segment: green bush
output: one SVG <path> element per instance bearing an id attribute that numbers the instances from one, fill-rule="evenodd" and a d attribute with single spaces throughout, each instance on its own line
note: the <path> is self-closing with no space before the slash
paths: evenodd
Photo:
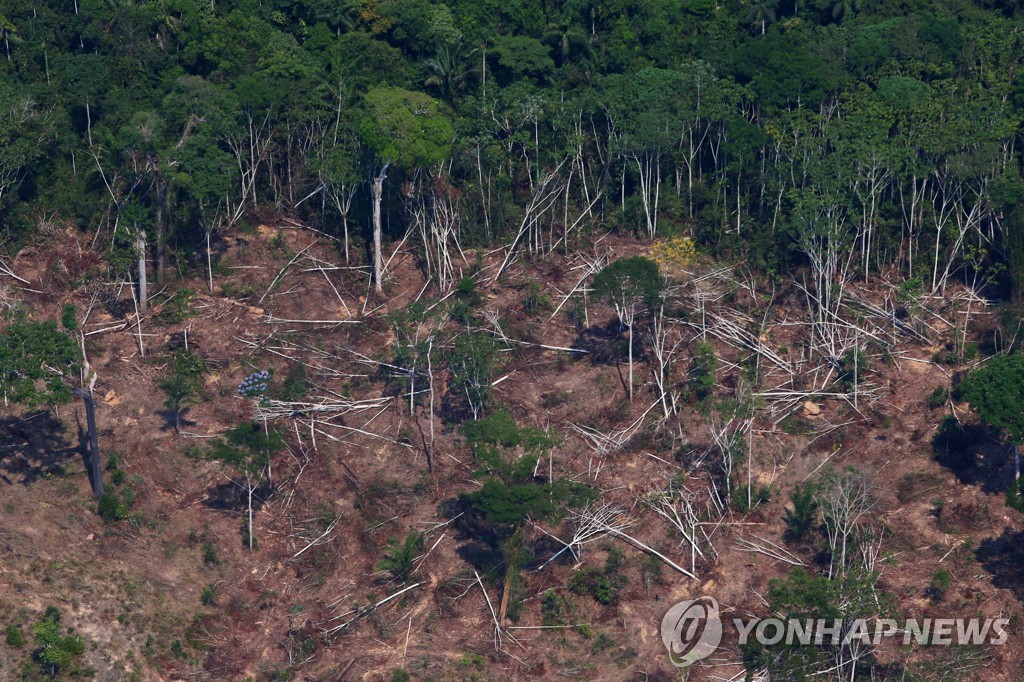
<path id="1" fill-rule="evenodd" d="M 461 324 L 468 324 L 473 316 L 474 309 L 480 304 L 481 300 L 474 280 L 470 277 L 464 277 L 457 283 L 455 294 L 455 299 L 449 311 L 449 316 L 452 320 Z"/>
<path id="2" fill-rule="evenodd" d="M 942 568 L 935 571 L 932 576 L 928 591 L 931 598 L 935 601 L 940 601 L 944 598 L 952 584 L 953 580 L 953 575 L 946 569 Z"/>
<path id="3" fill-rule="evenodd" d="M 208 606 L 214 605 L 219 592 L 218 586 L 214 583 L 202 587 L 200 595 L 201 604 Z"/>
<path id="4" fill-rule="evenodd" d="M 614 601 L 619 591 L 624 585 L 620 576 L 610 578 L 597 569 L 592 567 L 582 569 L 573 574 L 568 583 L 568 587 L 573 594 L 584 595 L 589 594 L 592 598 L 604 605 L 608 605 Z"/>
<path id="5" fill-rule="evenodd" d="M 500 363 L 498 344 L 491 335 L 482 332 L 466 332 L 457 338 L 449 355 L 448 361 L 452 371 L 451 388 L 460 398 L 464 399 L 474 419 L 478 419 L 484 411 L 491 394 L 493 375 Z"/>
<path id="6" fill-rule="evenodd" d="M 162 306 L 159 313 L 160 320 L 168 324 L 179 324 L 195 314 L 192 304 L 196 294 L 191 288 L 184 287 L 177 290 Z"/>
<path id="7" fill-rule="evenodd" d="M 525 286 L 524 307 L 529 314 L 535 314 L 543 310 L 551 310 L 553 307 L 552 301 L 549 295 L 542 292 L 539 283 L 535 280 L 530 280 Z"/>
<path id="8" fill-rule="evenodd" d="M 715 385 L 715 373 L 718 363 L 717 357 L 714 346 L 710 342 L 702 341 L 694 346 L 693 357 L 693 364 L 689 373 L 688 386 L 693 398 L 697 401 L 703 401 L 709 398 L 713 393 Z"/>
<path id="9" fill-rule="evenodd" d="M 73 633 L 62 637 L 60 623 L 61 615 L 58 609 L 52 606 L 47 608 L 43 618 L 33 627 L 36 643 L 38 648 L 37 657 L 45 672 L 55 678 L 60 670 L 66 670 L 85 652 L 85 643 L 81 636 Z"/>
<path id="10" fill-rule="evenodd" d="M 598 602 L 605 605 L 612 603 L 616 598 L 621 590 L 628 584 L 628 578 L 620 573 L 625 561 L 625 555 L 622 550 L 614 546 L 609 545 L 605 547 L 608 554 L 602 571 L 595 568 L 585 568 L 575 573 L 569 580 L 568 587 L 575 594 L 588 594 Z"/>
<path id="11" fill-rule="evenodd" d="M 564 625 L 564 600 L 554 589 L 549 589 L 544 592 L 541 602 L 542 625 L 546 626 L 557 626 Z"/>
<path id="12" fill-rule="evenodd" d="M 5 640 L 8 645 L 17 648 L 23 647 L 26 641 L 24 634 L 19 626 L 13 623 L 6 626 L 6 636 Z"/>
<path id="13" fill-rule="evenodd" d="M 99 497 L 98 504 L 98 514 L 106 521 L 110 522 L 122 520 L 128 517 L 130 510 L 129 505 L 121 499 L 116 490 L 108 489 Z"/>
<path id="14" fill-rule="evenodd" d="M 220 561 L 217 553 L 212 543 L 208 542 L 204 542 L 201 549 L 202 555 L 202 560 L 205 565 L 212 566 L 219 565 Z"/>
<path id="15" fill-rule="evenodd" d="M 389 538 L 385 546 L 382 558 L 374 566 L 374 571 L 389 571 L 396 580 L 403 581 L 407 580 L 413 570 L 415 560 L 423 546 L 423 535 L 415 530 L 410 530 L 403 541 L 395 538 Z"/>
<path id="16" fill-rule="evenodd" d="M 797 413 L 786 417 L 779 424 L 780 429 L 785 433 L 789 435 L 805 435 L 813 432 L 813 425 L 810 420 Z"/>
<path id="17" fill-rule="evenodd" d="M 943 386 L 938 386 L 929 395 L 926 400 L 926 405 L 929 410 L 933 410 L 941 408 L 946 403 L 947 397 L 947 389 Z"/>
<path id="18" fill-rule="evenodd" d="M 73 303 L 68 303 L 63 306 L 61 317 L 61 325 L 68 331 L 74 331 L 78 329 L 77 314 L 77 308 Z"/>
<path id="19" fill-rule="evenodd" d="M 755 486 L 749 487 L 749 504 L 748 501 L 748 484 L 742 484 L 734 489 L 732 496 L 732 505 L 734 509 L 741 513 L 746 513 L 760 504 L 770 501 L 771 497 L 771 492 L 769 487 L 765 486 Z"/>
<path id="20" fill-rule="evenodd" d="M 840 366 L 839 383 L 849 390 L 860 384 L 863 380 L 863 374 L 868 368 L 868 358 L 866 354 L 858 348 L 854 348 L 847 351 L 839 361 Z"/>
<path id="21" fill-rule="evenodd" d="M 308 395 L 310 388 L 309 384 L 307 380 L 305 366 L 297 363 L 290 367 L 283 381 L 281 389 L 282 400 L 293 402 L 300 400 Z"/>

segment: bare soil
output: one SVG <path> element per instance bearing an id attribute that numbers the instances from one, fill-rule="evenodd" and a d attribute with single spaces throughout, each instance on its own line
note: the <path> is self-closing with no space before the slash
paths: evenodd
<path id="1" fill-rule="evenodd" d="M 83 312 L 94 302 L 86 330 L 86 350 L 95 373 L 101 450 L 115 453 L 134 497 L 130 519 L 107 524 L 97 516 L 78 442 L 85 417 L 76 403 L 52 413 L 12 409 L 0 416 L 0 624 L 21 624 L 30 641 L 21 650 L 0 643 L 0 678 L 16 680 L 31 651 L 31 626 L 51 604 L 90 642 L 84 658 L 100 680 L 387 679 L 400 667 L 417 679 L 677 679 L 658 633 L 663 613 L 674 602 L 706 594 L 717 598 L 726 616 L 765 615 L 769 580 L 786 575 L 788 564 L 738 549 L 735 538 L 756 535 L 784 546 L 785 513 L 793 485 L 815 477 L 823 463 L 869 471 L 879 494 L 874 523 L 884 534 L 880 587 L 894 595 L 900 613 L 923 617 L 1012 617 L 1009 643 L 985 650 L 982 667 L 969 667 L 964 679 L 1021 680 L 1022 518 L 1003 501 L 1012 466 L 999 442 L 979 428 L 972 464 L 954 470 L 936 461 L 933 440 L 942 418 L 951 414 L 968 424 L 976 421 L 965 404 L 928 410 L 925 399 L 939 386 L 949 386 L 956 368 L 931 362 L 954 332 L 934 319 L 929 344 L 901 340 L 890 362 L 872 362 L 869 378 L 879 389 L 877 400 L 854 407 L 841 400 L 820 400 L 821 414 L 799 417 L 806 428 L 786 430 L 766 417 L 755 421 L 753 478 L 772 489 L 771 499 L 746 514 L 733 513 L 716 538 L 717 559 L 697 565 L 698 580 L 688 579 L 624 542 L 588 545 L 580 563 L 557 562 L 540 571 L 527 569 L 515 643 L 495 652 L 493 625 L 481 588 L 473 583 L 473 539 L 461 535 L 442 513 L 445 502 L 480 485 L 457 429 L 437 418 L 432 471 L 428 472 L 420 434 L 428 414 L 398 399 L 377 416 L 355 417 L 345 425 L 374 433 L 311 434 L 301 416 L 285 421 L 290 449 L 273 461 L 270 483 L 258 488 L 254 524 L 259 548 L 251 553 L 242 541 L 244 489 L 233 471 L 199 456 L 211 439 L 251 416 L 252 405 L 235 391 L 251 371 L 271 368 L 279 381 L 296 359 L 330 365 L 330 370 L 308 376 L 315 389 L 360 398 L 385 395 L 379 375 L 349 351 L 387 362 L 391 338 L 382 318 L 417 298 L 426 284 L 411 252 L 402 249 L 392 260 L 386 297 L 370 295 L 365 269 L 316 269 L 307 258 L 288 266 L 295 254 L 307 254 L 335 267 L 346 267 L 335 245 L 310 232 L 263 225 L 254 235 L 227 238 L 211 294 L 203 276 L 169 283 L 139 323 L 128 288 L 98 279 L 101 260 L 70 231 L 56 249 L 25 249 L 11 265 L 38 292 L 14 290 L 32 319 L 56 318 L 67 301 Z M 637 496 L 680 474 L 671 440 L 652 428 L 642 427 L 624 449 L 601 460 L 569 427 L 570 423 L 621 429 L 636 420 L 654 401 L 648 357 L 637 362 L 638 396 L 626 399 L 624 362 L 538 347 L 620 344 L 611 309 L 593 301 L 588 304 L 589 339 L 563 312 L 525 310 L 523 287 L 535 280 L 556 306 L 580 278 L 578 254 L 517 263 L 498 285 L 487 277 L 503 254 L 480 254 L 481 310 L 496 310 L 506 335 L 526 342 L 508 352 L 492 401 L 526 424 L 553 428 L 565 438 L 551 466 L 558 473 L 588 482 L 641 519 L 634 535 L 688 566 L 671 527 L 636 504 Z M 331 636 L 323 632 L 348 619 L 343 614 L 394 592 L 399 587 L 373 568 L 388 537 L 404 537 L 409 528 L 426 531 L 425 556 L 412 577 L 420 585 Z M 177 436 L 157 384 L 187 332 L 187 343 L 207 364 L 201 399 L 189 408 Z M 572 574 L 589 566 L 602 568 L 612 546 L 625 552 L 625 586 L 608 606 L 566 589 Z M 769 343 L 799 355 L 799 333 L 781 323 L 805 313 L 797 294 L 777 291 Z M 732 634 L 712 662 L 689 671 L 691 680 L 742 679 L 742 657 Z M 877 664 L 957 666 L 956 652 L 881 647 Z M 542 597 L 550 589 L 563 596 L 568 628 L 539 629 Z M 743 353 L 716 342 L 723 363 L 717 379 L 723 395 L 739 382 Z M 697 449 L 710 441 L 696 404 L 682 410 L 687 442 Z M 184 287 L 194 290 L 189 317 L 171 322 L 168 295 Z M 624 257 L 643 251 L 636 241 L 611 237 L 590 248 Z M 530 525 L 526 534 L 541 563 L 559 547 Z M 953 573 L 952 587 L 939 602 L 926 589 L 940 567 Z M 690 351 L 683 350 L 671 380 L 684 384 Z M 296 554 L 323 532 L 328 519 L 338 522 L 323 543 Z M 979 340 L 996 314 L 976 309 Z M 497 605 L 502 582 L 484 577 L 487 595 Z M 747 311 L 759 305 L 740 291 L 730 304 Z M 881 300 L 892 291 L 878 284 L 867 292 Z M 814 553 L 791 548 L 813 566 Z"/>

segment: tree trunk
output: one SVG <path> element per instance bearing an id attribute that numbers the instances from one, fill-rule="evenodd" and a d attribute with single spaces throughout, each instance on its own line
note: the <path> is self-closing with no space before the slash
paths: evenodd
<path id="1" fill-rule="evenodd" d="M 98 433 L 95 415 L 95 403 L 90 393 L 83 389 L 72 389 L 72 393 L 82 399 L 86 410 L 91 480 L 94 498 L 98 498 L 104 493 L 100 460 L 100 452 L 98 444 Z"/>
<path id="2" fill-rule="evenodd" d="M 167 260 L 166 253 L 166 231 L 165 208 L 167 193 L 167 183 L 158 178 L 156 184 L 156 213 L 155 218 L 156 240 L 156 275 L 158 284 L 162 285 L 165 281 Z"/>
<path id="3" fill-rule="evenodd" d="M 374 179 L 372 191 L 373 199 L 374 277 L 374 283 L 377 293 L 382 293 L 382 272 L 383 268 L 382 249 L 382 228 L 381 209 L 383 185 L 390 163 L 385 163 L 378 174 Z"/>
<path id="4" fill-rule="evenodd" d="M 502 599 L 500 603 L 498 620 L 499 622 L 499 627 L 504 627 L 506 620 L 507 610 L 515 571 L 511 566 L 507 566 L 503 589 Z"/>
<path id="5" fill-rule="evenodd" d="M 629 362 L 628 374 L 629 398 L 631 403 L 633 399 L 633 325 L 629 324 L 629 346 L 628 350 Z"/>
<path id="6" fill-rule="evenodd" d="M 246 474 L 248 498 L 248 542 L 249 550 L 252 551 L 253 547 L 253 526 L 252 503 L 253 486 L 251 480 L 251 474 Z"/>
<path id="7" fill-rule="evenodd" d="M 147 308 L 148 297 L 147 286 L 146 255 L 146 236 L 145 231 L 140 231 L 137 242 L 138 266 L 139 294 L 139 307 L 141 312 L 145 312 Z"/>
<path id="8" fill-rule="evenodd" d="M 210 294 L 213 294 L 214 289 L 213 288 L 212 262 L 211 247 L 210 243 L 211 241 L 211 232 L 208 228 L 205 233 L 206 247 L 206 253 L 208 269 L 208 285 Z"/>

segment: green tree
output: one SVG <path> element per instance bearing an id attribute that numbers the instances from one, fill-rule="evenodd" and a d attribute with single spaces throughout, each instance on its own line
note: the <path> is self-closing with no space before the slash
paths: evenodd
<path id="1" fill-rule="evenodd" d="M 716 372 L 718 365 L 718 360 L 713 343 L 706 341 L 700 341 L 695 346 L 693 352 L 693 364 L 688 375 L 688 386 L 695 399 L 702 402 L 713 395 L 716 379 Z"/>
<path id="2" fill-rule="evenodd" d="M 596 296 L 608 302 L 614 309 L 621 325 L 629 330 L 628 354 L 629 360 L 628 394 L 631 401 L 633 397 L 633 338 L 634 324 L 636 317 L 659 303 L 664 286 L 664 282 L 656 263 L 646 258 L 637 256 L 618 260 L 605 268 L 594 277 L 592 288 Z"/>
<path id="3" fill-rule="evenodd" d="M 284 441 L 280 433 L 275 429 L 266 429 L 255 423 L 243 423 L 228 431 L 226 439 L 219 440 L 207 453 L 207 457 L 225 464 L 244 476 L 248 498 L 247 509 L 247 542 L 249 549 L 253 549 L 254 542 L 253 521 L 253 494 L 269 468 L 273 455 L 286 447 Z"/>
<path id="4" fill-rule="evenodd" d="M 47 608 L 43 618 L 33 628 L 36 643 L 38 647 L 37 656 L 44 669 L 51 677 L 55 677 L 62 670 L 66 670 L 85 652 L 85 642 L 81 636 L 73 633 L 66 636 L 61 636 L 61 615 L 58 609 L 52 606 Z"/>
<path id="5" fill-rule="evenodd" d="M 72 388 L 68 384 L 80 366 L 81 352 L 79 345 L 70 336 L 58 330 L 56 321 L 50 320 L 41 323 L 17 322 L 8 326 L 0 336 L 0 392 L 6 400 L 33 408 L 42 405 L 53 406 L 70 402 L 75 395 L 83 400 L 87 419 L 87 436 L 92 484 L 94 496 L 99 497 L 103 491 L 102 477 L 94 403 L 90 389 Z"/>
<path id="6" fill-rule="evenodd" d="M 467 331 L 456 339 L 450 352 L 449 363 L 452 370 L 451 387 L 458 393 L 463 393 L 474 420 L 479 419 L 485 409 L 491 393 L 494 370 L 499 366 L 498 344 L 492 336 L 484 332 Z"/>
<path id="7" fill-rule="evenodd" d="M 485 478 L 482 488 L 476 492 L 462 495 L 459 499 L 473 521 L 466 524 L 469 529 L 477 522 L 476 531 L 483 531 L 479 536 L 497 550 L 502 560 L 496 568 L 504 571 L 503 597 L 499 610 L 499 621 L 503 623 L 509 604 L 510 594 L 519 577 L 519 568 L 522 564 L 523 524 L 526 519 L 547 520 L 558 518 L 567 508 L 578 507 L 593 501 L 596 497 L 595 492 L 585 485 L 563 478 L 542 483 L 533 474 L 539 463 L 560 441 L 557 435 L 534 427 L 520 427 L 508 413 L 499 411 L 485 419 L 466 423 L 461 429 L 478 465 L 476 475 Z"/>
<path id="8" fill-rule="evenodd" d="M 81 352 L 77 343 L 68 335 L 58 330 L 56 322 L 51 320 L 43 322 L 19 322 L 9 325 L 0 336 L 0 391 L 7 400 L 31 407 L 69 403 L 73 397 L 71 389 L 67 383 L 77 370 L 81 360 Z"/>
<path id="9" fill-rule="evenodd" d="M 448 156 L 453 136 L 452 126 L 436 100 L 425 94 L 387 86 L 379 86 L 373 88 L 364 95 L 363 102 L 366 114 L 360 126 L 360 134 L 376 157 L 379 168 L 372 185 L 373 209 L 374 279 L 376 291 L 381 294 L 383 270 L 381 206 L 384 182 L 389 168 L 393 165 L 411 170 L 428 168 L 439 163 Z"/>
<path id="10" fill-rule="evenodd" d="M 804 485 L 797 484 L 790 496 L 793 509 L 786 509 L 786 529 L 784 536 L 787 541 L 800 542 L 806 537 L 807 533 L 813 529 L 817 523 L 818 507 L 815 497 L 814 485 L 809 483 Z"/>
<path id="11" fill-rule="evenodd" d="M 182 411 L 195 393 L 195 383 L 192 378 L 184 374 L 176 372 L 158 381 L 158 387 L 168 395 L 163 406 L 173 415 L 175 434 L 179 433 Z"/>
<path id="12" fill-rule="evenodd" d="M 967 376 L 957 389 L 957 395 L 977 411 L 984 422 L 1004 433 L 1013 445 L 1015 473 L 1015 486 L 1019 486 L 1020 474 L 1020 446 L 1024 441 L 1024 354 L 1018 352 L 1011 355 L 1001 355 L 988 360 L 984 365 Z"/>
<path id="13" fill-rule="evenodd" d="M 548 519 L 558 515 L 562 509 L 583 504 L 593 499 L 593 492 L 587 486 L 564 479 L 539 484 L 534 476 L 534 471 L 542 459 L 561 442 L 557 435 L 532 427 L 520 427 L 508 413 L 500 411 L 485 419 L 466 423 L 462 430 L 478 464 L 477 474 L 486 478 L 481 490 L 462 496 L 476 514 L 487 522 L 496 536 L 501 539 L 510 537 L 525 518 Z"/>

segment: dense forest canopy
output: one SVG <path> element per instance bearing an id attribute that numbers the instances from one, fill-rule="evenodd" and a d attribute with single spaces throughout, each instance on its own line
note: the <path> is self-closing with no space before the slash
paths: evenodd
<path id="1" fill-rule="evenodd" d="M 442 286 L 453 283 L 446 245 L 454 233 L 462 245 L 518 239 L 531 250 L 569 249 L 582 228 L 595 224 L 647 237 L 684 232 L 712 255 L 742 257 L 769 273 L 810 266 L 821 276 L 871 277 L 894 272 L 936 290 L 952 279 L 990 285 L 992 295 L 1024 295 L 1024 215 L 1018 205 L 1024 192 L 1018 143 L 1024 88 L 1021 18 L 1016 3 L 828 0 L 789 1 L 533 0 L 126 1 L 75 0 L 58 4 L 11 0 L 0 15 L 0 222 L 8 248 L 31 241 L 41 220 L 65 219 L 111 244 L 112 267 L 135 268 L 132 250 L 143 232 L 157 276 L 213 265 L 219 237 L 263 210 L 281 211 L 343 240 L 346 256 L 369 262 L 374 223 L 388 240 L 417 233 L 425 268 Z M 377 180 L 382 217 L 373 221 Z"/>

